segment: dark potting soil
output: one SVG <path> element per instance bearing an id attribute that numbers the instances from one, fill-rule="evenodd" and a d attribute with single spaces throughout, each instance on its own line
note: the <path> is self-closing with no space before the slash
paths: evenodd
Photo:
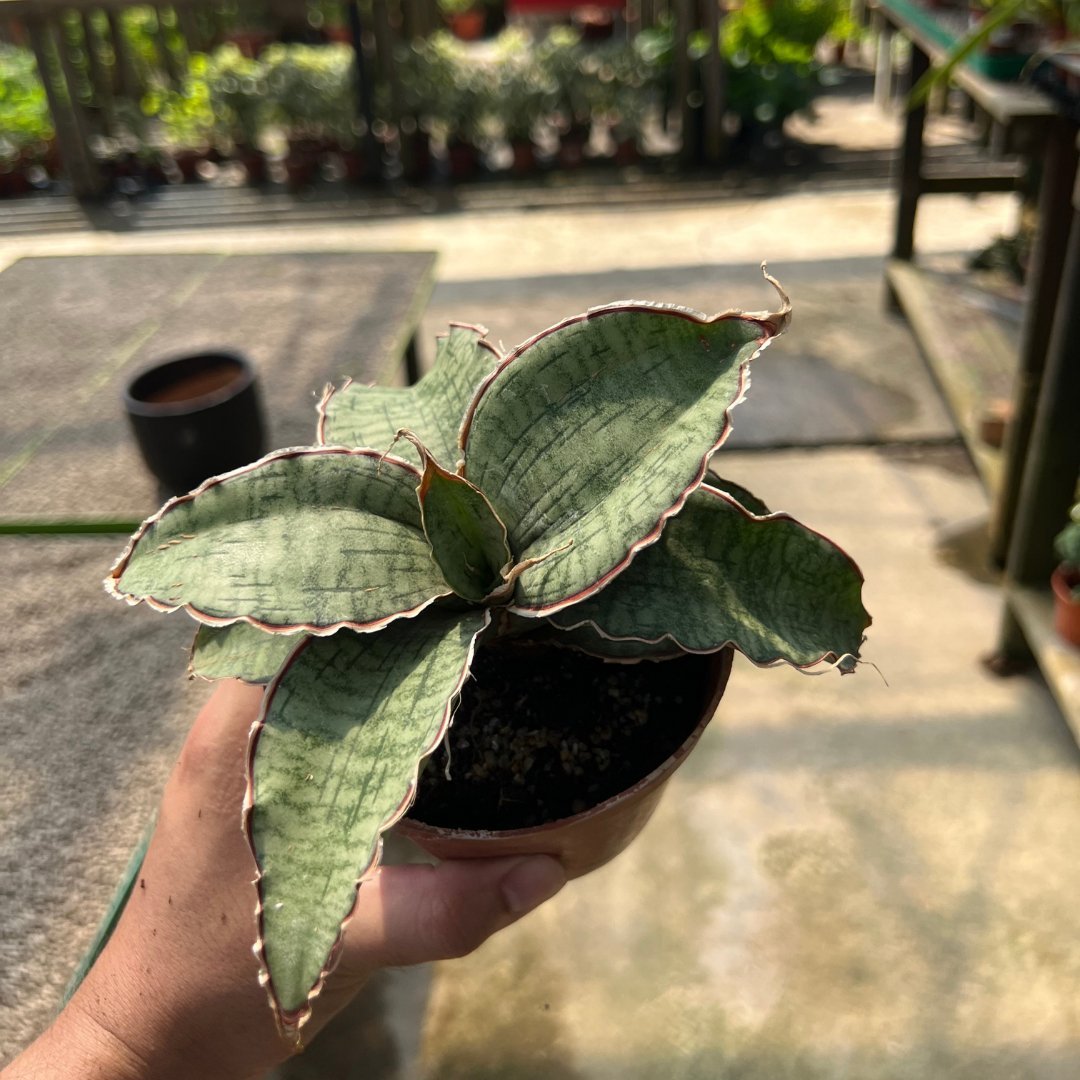
<path id="1" fill-rule="evenodd" d="M 613 664 L 569 650 L 551 647 L 519 645 L 480 649 L 445 743 L 425 764 L 411 817 L 431 825 L 462 828 L 509 829 L 534 826 L 574 815 L 628 788 L 661 764 L 693 732 L 705 704 L 710 657 L 692 656 L 660 662 Z"/>

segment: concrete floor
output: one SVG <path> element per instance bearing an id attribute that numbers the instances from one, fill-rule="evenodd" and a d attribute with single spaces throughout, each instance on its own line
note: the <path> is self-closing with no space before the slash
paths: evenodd
<path id="1" fill-rule="evenodd" d="M 445 1080 L 819 1080 L 1053 1080 L 1080 1075 L 1080 870 L 1071 854 L 1080 828 L 1080 754 L 1038 679 L 994 680 L 977 663 L 994 642 L 1000 603 L 978 557 L 986 504 L 902 325 L 883 313 L 880 262 L 887 249 L 893 202 L 886 191 L 867 189 L 628 211 L 473 212 L 318 229 L 44 237 L 0 248 L 0 264 L 22 253 L 159 250 L 437 249 L 442 259 L 425 333 L 452 317 L 484 321 L 509 344 L 588 304 L 625 297 L 680 299 L 715 308 L 767 303 L 757 261 L 792 283 L 795 318 L 791 333 L 757 362 L 763 371 L 734 420 L 753 445 L 804 444 L 780 451 L 723 450 L 722 471 L 841 543 L 863 567 L 873 621 L 861 670 L 851 679 L 737 665 L 716 720 L 672 785 L 655 819 L 630 850 L 464 960 L 386 979 L 338 1032 L 287 1075 Z M 58 887 L 25 922 L 34 949 L 23 948 L 20 986 L 0 987 L 1 1030 L 18 1017 L 0 1060 L 45 1021 L 59 978 L 35 971 L 64 930 L 87 936 L 95 918 L 62 903 Z M 920 209 L 919 242 L 926 251 L 974 250 L 1010 225 L 1014 210 L 1007 197 L 942 197 Z M 7 686 L 0 726 L 32 720 L 34 659 L 6 641 L 21 660 L 22 683 Z M 116 814 L 117 786 L 159 782 L 180 727 L 156 738 L 149 768 L 116 780 L 107 809 Z M 44 658 L 64 626 L 26 600 L 12 612 L 42 630 L 29 635 L 36 656 Z M 758 390 L 783 394 L 790 379 L 800 388 L 779 413 L 752 412 Z M 805 378 L 799 363 L 819 363 L 822 378 Z M 815 420 L 791 436 L 799 417 Z"/>

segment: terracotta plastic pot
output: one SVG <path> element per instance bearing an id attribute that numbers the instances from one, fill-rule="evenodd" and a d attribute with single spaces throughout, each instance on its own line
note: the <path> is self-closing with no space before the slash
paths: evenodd
<path id="1" fill-rule="evenodd" d="M 207 478 L 247 464 L 261 457 L 266 451 L 265 431 L 254 369 L 246 358 L 231 352 L 189 354 L 155 365 L 133 378 L 123 396 L 124 404 L 143 459 L 167 495 L 185 494 Z"/>
<path id="2" fill-rule="evenodd" d="M 1080 585 L 1080 569 L 1061 564 L 1051 577 L 1051 586 L 1054 594 L 1055 608 L 1054 626 L 1057 633 L 1064 640 L 1080 649 L 1080 603 L 1072 597 L 1072 591 Z"/>
<path id="3" fill-rule="evenodd" d="M 507 830 L 456 829 L 431 826 L 406 816 L 397 824 L 396 830 L 439 859 L 491 857 L 526 854 L 550 854 L 561 861 L 569 878 L 579 877 L 605 864 L 626 848 L 642 829 L 655 811 L 667 782 L 693 749 L 716 710 L 726 686 L 732 662 L 732 650 L 726 649 L 714 656 L 708 670 L 707 703 L 696 726 L 681 746 L 653 771 L 626 790 L 581 813 L 536 827 Z"/>

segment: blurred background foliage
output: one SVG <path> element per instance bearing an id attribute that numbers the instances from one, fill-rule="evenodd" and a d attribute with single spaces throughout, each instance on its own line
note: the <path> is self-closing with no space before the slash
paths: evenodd
<path id="1" fill-rule="evenodd" d="M 301 143 L 348 150 L 376 139 L 385 151 L 402 133 L 430 135 L 443 144 L 549 143 L 574 133 L 605 132 L 618 144 L 640 148 L 647 128 L 668 129 L 669 114 L 679 110 L 672 70 L 681 64 L 691 67 L 690 93 L 700 95 L 706 56 L 718 49 L 726 70 L 726 110 L 738 127 L 778 127 L 790 113 L 809 107 L 821 85 L 820 45 L 825 38 L 840 40 L 854 33 L 846 0 L 739 0 L 722 14 L 718 43 L 701 29 L 688 36 L 686 57 L 677 56 L 674 18 L 664 15 L 652 29 L 602 38 L 569 25 L 514 25 L 480 43 L 466 42 L 435 26 L 475 7 L 498 8 L 495 25 L 506 23 L 498 0 L 438 0 L 425 34 L 412 33 L 399 17 L 390 49 L 374 50 L 375 13 L 369 0 L 359 0 L 369 94 L 362 96 L 345 4 L 332 0 L 311 0 L 292 21 L 272 18 L 269 4 L 232 0 L 183 10 L 138 6 L 114 11 L 68 12 L 61 21 L 61 41 L 73 79 L 50 74 L 59 97 L 71 90 L 98 128 L 94 152 L 100 159 L 196 151 L 221 157 L 241 151 L 287 155 Z M 23 45 L 0 45 L 0 162 L 46 155 L 53 134 L 47 97 L 32 51 Z"/>

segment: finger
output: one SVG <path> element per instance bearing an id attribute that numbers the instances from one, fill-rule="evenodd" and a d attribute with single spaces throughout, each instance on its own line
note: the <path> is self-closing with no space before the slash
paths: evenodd
<path id="1" fill-rule="evenodd" d="M 411 865 L 382 868 L 374 879 L 361 887 L 356 913 L 347 928 L 342 963 L 343 974 L 363 977 L 371 967 L 404 965 L 462 956 L 474 950 L 486 939 L 556 894 L 567 881 L 561 863 L 548 855 L 509 858 L 447 861 L 436 867 Z"/>

